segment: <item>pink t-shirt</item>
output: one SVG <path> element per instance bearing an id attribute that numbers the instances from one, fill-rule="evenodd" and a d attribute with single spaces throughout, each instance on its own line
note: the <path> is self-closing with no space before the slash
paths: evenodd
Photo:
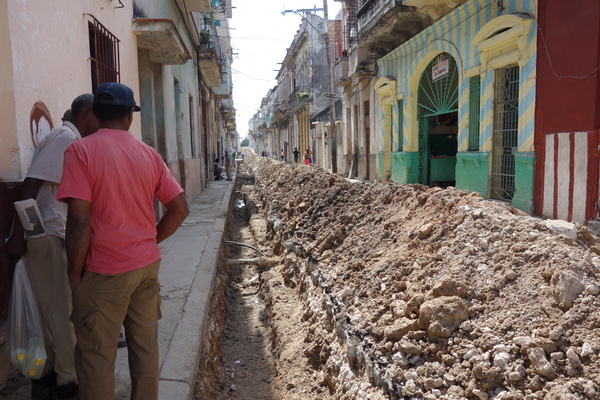
<path id="1" fill-rule="evenodd" d="M 183 191 L 157 152 L 128 132 L 118 130 L 102 129 L 97 132 L 73 143 L 65 151 L 63 173 L 56 199 L 66 202 L 70 198 L 85 200 L 90 202 L 91 225 L 91 237 L 85 267 L 92 272 L 107 274 L 117 274 L 144 267 L 159 259 L 160 253 L 156 240 L 156 226 L 153 203 L 154 196 L 165 205 Z"/>

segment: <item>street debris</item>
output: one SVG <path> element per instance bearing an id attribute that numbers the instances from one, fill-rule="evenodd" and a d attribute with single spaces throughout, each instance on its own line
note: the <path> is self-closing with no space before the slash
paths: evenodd
<path id="1" fill-rule="evenodd" d="M 255 173 L 257 196 L 268 222 L 267 237 L 275 257 L 282 257 L 284 263 L 260 274 L 279 358 L 272 384 L 279 387 L 283 399 L 561 399 L 600 399 L 600 342 L 599 283 L 600 241 L 586 228 L 558 221 L 543 221 L 502 203 L 484 200 L 479 195 L 451 188 L 445 189 L 424 186 L 352 182 L 314 166 L 288 164 L 255 156 L 246 151 L 245 165 Z M 279 310 L 283 303 L 270 295 L 269 280 L 285 283 L 285 290 L 295 292 L 297 313 Z M 313 370 L 311 380 L 320 384 L 303 386 L 298 377 L 311 375 L 306 370 Z M 305 371 L 283 366 L 285 362 L 300 364 L 298 358 L 304 358 Z"/>

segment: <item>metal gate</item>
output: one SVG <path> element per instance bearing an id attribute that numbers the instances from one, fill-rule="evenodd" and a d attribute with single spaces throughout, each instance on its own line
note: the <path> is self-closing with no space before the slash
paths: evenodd
<path id="1" fill-rule="evenodd" d="M 418 165 L 419 177 L 419 183 L 425 184 L 429 184 L 429 118 L 434 116 L 456 112 L 458 109 L 458 70 L 454 59 L 449 53 L 442 53 L 431 61 L 425 70 L 420 80 L 418 94 L 418 120 L 419 124 L 418 133 L 419 167 Z"/>
<path id="2" fill-rule="evenodd" d="M 496 70 L 494 80 L 494 112 L 492 148 L 491 198 L 502 200 L 512 200 L 515 190 L 515 154 L 518 144 L 519 75 L 519 67 L 515 65 Z"/>

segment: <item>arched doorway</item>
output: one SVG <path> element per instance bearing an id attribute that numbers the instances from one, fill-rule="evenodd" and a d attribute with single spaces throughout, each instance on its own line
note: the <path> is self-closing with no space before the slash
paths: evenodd
<path id="1" fill-rule="evenodd" d="M 430 62 L 423 73 L 419 82 L 417 115 L 418 119 L 419 183 L 430 185 L 437 185 L 441 186 L 454 185 L 457 147 L 458 119 L 458 70 L 456 62 L 449 53 L 441 53 Z"/>

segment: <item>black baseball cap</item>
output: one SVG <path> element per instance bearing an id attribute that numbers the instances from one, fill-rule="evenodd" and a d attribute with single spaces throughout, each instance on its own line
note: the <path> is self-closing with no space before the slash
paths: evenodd
<path id="1" fill-rule="evenodd" d="M 94 98 L 93 102 L 97 104 L 102 104 L 126 107 L 131 107 L 135 111 L 141 111 L 141 108 L 135 103 L 134 94 L 131 88 L 123 84 L 115 82 L 110 82 L 108 83 L 104 83 L 98 86 L 94 92 Z"/>

